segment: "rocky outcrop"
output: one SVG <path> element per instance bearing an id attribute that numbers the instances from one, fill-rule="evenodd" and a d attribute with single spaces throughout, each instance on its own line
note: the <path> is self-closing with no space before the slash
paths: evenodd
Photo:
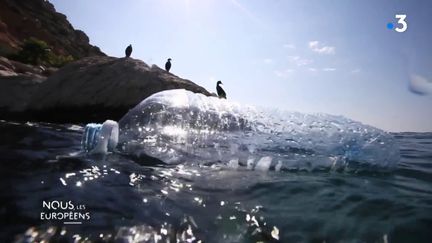
<path id="1" fill-rule="evenodd" d="M 2 107 L 6 107 L 12 111 L 16 111 L 25 109 L 26 105 L 36 90 L 37 86 L 46 80 L 45 74 L 48 71 L 43 68 L 25 64 L 7 59 L 8 58 L 0 57 L 0 103 Z"/>
<path id="2" fill-rule="evenodd" d="M 6 56 L 17 52 L 24 40 L 32 37 L 46 42 L 51 47 L 53 52 L 59 55 L 67 56 L 70 55 L 76 59 L 84 57 L 98 55 L 98 56 L 105 55 L 98 47 L 89 44 L 89 39 L 85 33 L 79 30 L 75 30 L 68 21 L 65 15 L 57 12 L 52 4 L 45 0 L 0 0 L 0 56 Z"/>
<path id="3" fill-rule="evenodd" d="M 45 79 L 45 77 L 50 75 L 56 71 L 57 71 L 57 68 L 51 67 L 36 66 L 22 63 L 17 61 L 10 60 L 4 57 L 0 57 L 0 77 L 21 76 L 29 77 L 31 79 Z"/>
<path id="4" fill-rule="evenodd" d="M 150 66 L 139 60 L 128 58 L 120 58 L 108 57 L 96 47 L 89 44 L 89 39 L 85 33 L 79 30 L 75 30 L 64 15 L 56 11 L 53 5 L 46 0 L 0 0 L 0 119 L 37 120 L 55 122 L 79 122 L 102 121 L 106 119 L 119 119 L 131 108 L 145 98 L 152 94 L 163 90 L 180 88 L 209 95 L 205 89 L 188 80 L 182 79 L 155 66 Z M 69 64 L 60 69 L 42 67 L 25 64 L 2 57 L 18 52 L 25 40 L 32 38 L 46 42 L 52 52 L 60 56 L 71 56 L 77 61 Z"/>
<path id="5" fill-rule="evenodd" d="M 154 65 L 150 67 L 141 60 L 129 58 L 117 58 L 104 56 L 85 58 L 67 65 L 56 72 L 48 78 L 41 77 L 35 78 L 30 77 L 26 78 L 13 76 L 0 78 L 0 106 L 2 119 L 39 120 L 54 122 L 79 122 L 102 121 L 106 119 L 119 119 L 130 109 L 147 97 L 159 91 L 171 89 L 184 89 L 207 95 L 211 95 L 208 91 L 192 82 L 167 72 Z"/>

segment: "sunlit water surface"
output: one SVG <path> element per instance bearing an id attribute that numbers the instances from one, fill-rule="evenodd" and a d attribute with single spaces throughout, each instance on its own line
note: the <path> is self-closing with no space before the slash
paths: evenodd
<path id="1" fill-rule="evenodd" d="M 120 121 L 122 136 L 119 151 L 105 155 L 73 155 L 81 150 L 82 125 L 58 125 L 42 123 L 17 123 L 0 121 L 0 187 L 1 207 L 0 212 L 1 242 L 26 242 L 39 241 L 82 242 L 87 241 L 112 242 L 263 242 L 430 242 L 432 235 L 432 133 L 408 133 L 388 134 L 374 128 L 339 117 L 293 113 L 280 115 L 279 122 L 249 109 L 246 121 L 235 115 L 214 117 L 214 113 L 200 113 L 188 106 L 189 113 L 174 112 L 175 116 L 165 113 L 172 107 L 176 111 L 183 106 L 149 106 L 151 99 L 141 103 L 154 113 L 148 121 L 145 114 L 133 109 L 131 116 Z M 48 212 L 43 206 L 44 201 L 71 202 L 75 205 L 84 205 L 85 209 L 75 210 L 89 213 L 89 219 L 79 220 L 81 224 L 65 224 L 65 220 L 41 220 L 41 212 Z M 216 109 L 225 109 L 227 104 L 217 102 Z M 186 122 L 192 119 L 197 119 L 197 113 L 202 124 Z M 230 114 L 239 114 L 231 105 Z"/>

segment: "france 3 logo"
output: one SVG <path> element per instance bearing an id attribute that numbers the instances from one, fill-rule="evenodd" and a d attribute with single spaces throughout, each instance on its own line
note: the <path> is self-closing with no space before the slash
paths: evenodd
<path id="1" fill-rule="evenodd" d="M 387 29 L 391 30 L 395 29 L 394 30 L 401 33 L 406 31 L 408 27 L 408 25 L 406 21 L 406 14 L 396 14 L 395 17 L 395 19 L 399 20 L 397 22 L 397 26 L 392 22 L 387 23 Z"/>

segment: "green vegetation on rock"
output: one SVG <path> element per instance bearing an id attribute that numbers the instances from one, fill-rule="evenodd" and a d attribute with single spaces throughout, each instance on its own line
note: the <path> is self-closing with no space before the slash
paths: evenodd
<path id="1" fill-rule="evenodd" d="M 12 54 L 9 58 L 23 63 L 35 65 L 42 65 L 56 67 L 61 67 L 74 60 L 73 56 L 67 55 L 69 56 L 58 55 L 54 53 L 49 45 L 45 42 L 41 40 L 34 38 L 29 38 L 23 42 L 21 49 L 18 53 Z"/>

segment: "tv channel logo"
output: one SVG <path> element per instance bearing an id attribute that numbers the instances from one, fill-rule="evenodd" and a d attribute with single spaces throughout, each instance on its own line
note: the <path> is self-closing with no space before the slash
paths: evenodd
<path id="1" fill-rule="evenodd" d="M 387 23 L 387 29 L 392 30 L 394 30 L 400 33 L 407 31 L 408 25 L 406 21 L 406 14 L 396 14 L 395 17 L 396 20 L 397 18 L 397 25 L 396 25 L 392 22 Z"/>

